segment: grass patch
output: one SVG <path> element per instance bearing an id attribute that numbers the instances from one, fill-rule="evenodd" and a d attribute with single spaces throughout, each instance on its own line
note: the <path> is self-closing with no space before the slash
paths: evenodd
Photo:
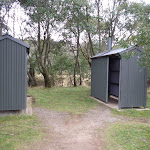
<path id="1" fill-rule="evenodd" d="M 150 148 L 150 126 L 145 125 L 141 124 L 126 124 L 116 123 L 105 129 L 104 133 L 105 133 L 104 137 L 106 142 L 107 148 L 107 149 L 112 150 L 116 149 L 121 150 L 149 150 Z"/>
<path id="2" fill-rule="evenodd" d="M 136 111 L 138 110 L 132 109 L 122 109 L 121 111 L 115 110 L 117 109 L 112 109 L 112 112 L 117 115 L 121 115 L 130 117 L 143 118 L 150 118 L 150 110 Z M 149 108 L 150 108 L 150 87 L 147 92 L 147 103 L 146 107 Z"/>
<path id="3" fill-rule="evenodd" d="M 28 94 L 33 96 L 36 100 L 36 105 L 39 106 L 44 107 L 48 109 L 63 112 L 70 112 L 74 114 L 81 114 L 88 111 L 88 110 L 96 107 L 99 103 L 95 101 L 91 98 L 89 97 L 90 95 L 90 88 L 86 87 L 82 87 L 81 86 L 77 87 L 66 87 L 68 88 L 63 87 L 47 88 L 28 88 Z"/>
<path id="4" fill-rule="evenodd" d="M 34 116 L 29 116 L 19 115 L 21 116 L 14 115 L 16 116 L 12 116 L 0 117 L 0 149 L 7 150 L 17 150 L 24 149 L 26 146 L 31 145 L 32 145 L 33 141 L 35 140 L 35 141 L 39 139 L 40 140 L 42 136 L 41 131 L 40 133 L 39 123 L 36 117 Z"/>
<path id="5" fill-rule="evenodd" d="M 150 108 L 150 88 L 148 88 L 147 93 L 147 106 L 146 104 L 147 108 Z"/>
<path id="6" fill-rule="evenodd" d="M 140 118 L 147 118 L 148 119 L 149 118 L 150 120 L 150 110 L 146 110 L 140 111 L 132 109 L 124 110 L 119 111 L 115 109 L 112 109 L 112 112 L 116 115 L 120 115 L 129 117 Z"/>

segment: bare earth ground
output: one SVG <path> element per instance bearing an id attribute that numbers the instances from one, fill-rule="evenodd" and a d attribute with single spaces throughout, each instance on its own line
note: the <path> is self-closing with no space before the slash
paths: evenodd
<path id="1" fill-rule="evenodd" d="M 107 107 L 103 105 L 99 105 L 96 109 L 92 110 L 91 110 L 87 113 L 83 115 L 73 115 L 69 113 L 56 112 L 48 110 L 43 108 L 35 107 L 33 111 L 40 119 L 43 122 L 44 130 L 47 136 L 40 142 L 35 144 L 31 149 L 40 150 L 91 150 L 96 150 L 105 149 L 104 146 L 104 142 L 100 136 L 101 135 L 97 134 L 97 130 L 100 129 L 105 128 L 105 126 L 109 123 L 111 123 L 119 121 L 119 118 L 115 118 L 111 113 L 111 111 Z"/>

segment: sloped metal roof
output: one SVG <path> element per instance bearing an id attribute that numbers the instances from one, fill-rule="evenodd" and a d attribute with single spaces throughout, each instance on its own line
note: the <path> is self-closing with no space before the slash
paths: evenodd
<path id="1" fill-rule="evenodd" d="M 12 37 L 13 36 L 11 36 L 7 34 L 6 34 L 2 36 L 0 36 L 0 41 L 4 39 L 9 39 L 19 44 L 24 46 L 25 47 L 29 49 L 30 47 L 31 46 L 26 43 L 22 41 Z"/>
<path id="2" fill-rule="evenodd" d="M 129 51 L 135 49 L 133 48 L 137 48 L 137 46 L 133 46 L 128 48 L 123 48 L 115 49 L 113 50 L 100 53 L 92 57 L 93 58 L 101 57 L 108 56 L 116 54 L 120 54 L 126 52 L 124 51 Z"/>

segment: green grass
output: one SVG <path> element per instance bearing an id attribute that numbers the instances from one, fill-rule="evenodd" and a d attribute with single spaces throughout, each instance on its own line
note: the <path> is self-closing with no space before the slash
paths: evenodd
<path id="1" fill-rule="evenodd" d="M 42 107 L 52 110 L 58 111 L 61 112 L 69 112 L 75 114 L 81 114 L 88 111 L 90 109 L 95 108 L 95 106 L 99 104 L 99 103 L 95 101 L 91 98 L 89 97 L 90 95 L 90 88 L 86 87 L 81 87 L 68 87 L 67 88 L 63 87 L 58 87 L 47 89 L 49 88 L 28 88 L 28 94 L 33 96 L 36 100 L 36 105 Z"/>
<path id="2" fill-rule="evenodd" d="M 130 117 L 139 118 L 143 118 L 150 119 L 150 110 L 145 110 L 139 111 L 134 109 L 130 109 L 124 110 L 119 111 L 115 109 L 112 109 L 112 112 L 116 115 L 120 115 Z"/>
<path id="3" fill-rule="evenodd" d="M 147 108 L 150 108 L 150 87 L 147 91 Z"/>
<path id="4" fill-rule="evenodd" d="M 141 124 L 126 124 L 116 123 L 105 129 L 104 134 L 104 136 L 107 147 L 108 150 L 143 150 L 150 150 L 150 126 Z"/>
<path id="5" fill-rule="evenodd" d="M 117 115 L 121 115 L 130 117 L 141 118 L 150 118 L 150 110 L 136 111 L 138 110 L 132 109 L 122 109 L 121 111 L 115 110 L 117 109 L 112 109 L 112 112 Z M 147 92 L 147 103 L 146 107 L 149 108 L 150 108 L 150 87 Z"/>
<path id="6" fill-rule="evenodd" d="M 10 116 L 0 117 L 0 149 L 3 150 L 17 150 L 24 149 L 26 146 L 31 145 L 32 145 L 33 141 L 40 140 L 42 136 L 41 131 L 40 133 L 41 129 L 39 127 L 39 123 L 36 117 L 34 116 L 28 116 L 22 115 L 18 116 L 16 115 L 14 116 Z"/>

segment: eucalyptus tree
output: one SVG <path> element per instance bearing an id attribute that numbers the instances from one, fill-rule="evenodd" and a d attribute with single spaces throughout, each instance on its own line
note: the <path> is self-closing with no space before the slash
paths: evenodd
<path id="1" fill-rule="evenodd" d="M 121 44 L 125 43 L 125 46 L 131 45 L 135 45 L 144 46 L 144 47 L 150 44 L 150 37 L 149 39 L 150 31 L 150 5 L 143 3 L 131 3 L 128 7 L 126 13 L 127 18 L 130 18 L 126 21 L 128 21 L 128 26 L 126 26 L 127 30 L 132 33 L 129 37 L 124 36 L 122 39 Z"/>
<path id="2" fill-rule="evenodd" d="M 51 87 L 53 84 L 53 75 L 51 72 L 51 68 L 52 60 L 51 56 L 53 45 L 52 47 L 51 33 L 53 30 L 55 26 L 55 22 L 60 14 L 61 9 L 60 6 L 61 2 L 60 0 L 56 1 L 50 0 L 43 1 L 39 0 L 26 0 L 22 1 L 20 0 L 21 5 L 27 10 L 27 13 L 30 17 L 30 21 L 29 23 L 32 28 L 35 29 L 36 35 L 36 37 L 32 36 L 36 44 L 37 48 L 35 52 L 37 63 L 38 61 L 38 66 L 39 70 L 43 76 L 44 78 L 45 87 Z"/>
<path id="3" fill-rule="evenodd" d="M 89 3 L 85 0 L 80 1 L 80 0 L 75 1 L 69 0 L 65 0 L 67 1 L 64 1 L 68 12 L 66 16 L 65 24 L 64 28 L 65 30 L 66 31 L 62 34 L 67 37 L 66 39 L 72 44 L 71 46 L 73 49 L 74 56 L 75 60 L 74 67 L 74 86 L 77 86 L 76 79 L 76 75 L 79 69 L 80 79 L 80 85 L 82 84 L 81 73 L 81 68 L 79 59 L 80 47 L 80 43 L 81 33 L 83 32 L 84 28 L 84 22 L 86 18 L 85 14 L 86 8 L 88 4 Z M 74 45 L 76 46 L 73 46 Z"/>
<path id="4" fill-rule="evenodd" d="M 127 0 L 111 0 L 107 1 L 101 0 L 95 0 L 95 6 L 92 2 L 91 6 L 90 3 L 86 9 L 85 13 L 86 18 L 84 22 L 84 29 L 86 30 L 87 36 L 88 42 L 85 39 L 81 46 L 81 51 L 84 57 L 87 61 L 89 65 L 90 66 L 91 66 L 91 62 L 90 58 L 97 53 L 104 51 L 106 51 L 108 46 L 108 37 L 110 37 L 112 42 L 112 48 L 117 45 L 120 39 L 121 35 L 125 34 L 126 35 L 129 30 L 126 29 L 126 25 L 127 26 L 129 22 L 126 22 L 127 17 L 124 14 L 127 8 L 128 3 Z M 108 3 L 108 5 L 105 4 Z M 95 11 L 94 9 L 95 7 Z M 98 48 L 97 46 L 98 44 Z"/>
<path id="5" fill-rule="evenodd" d="M 36 78 L 35 75 L 36 70 L 37 71 L 36 67 L 37 69 L 37 63 L 35 54 L 35 50 L 36 46 L 34 45 L 35 43 L 32 39 L 28 38 L 27 41 L 29 43 L 30 47 L 30 54 L 28 56 L 28 66 L 27 64 L 28 68 L 27 70 L 28 80 L 28 86 L 35 87 L 33 86 L 37 86 Z"/>
<path id="6" fill-rule="evenodd" d="M 141 66 L 142 65 L 147 66 L 148 70 L 148 77 L 150 80 L 150 6 L 149 4 L 141 3 L 131 3 L 128 7 L 126 13 L 130 21 L 129 20 L 130 29 L 127 25 L 127 29 L 132 33 L 128 37 L 124 36 L 120 42 L 121 45 L 125 47 L 127 47 L 131 45 L 137 45 L 142 47 L 143 48 L 143 52 L 141 58 L 139 62 Z"/>
<path id="7" fill-rule="evenodd" d="M 101 18 L 101 22 L 99 23 L 101 28 L 101 36 L 102 40 L 100 41 L 105 41 L 106 44 L 107 42 L 108 37 L 110 37 L 112 42 L 112 48 L 117 44 L 120 39 L 120 36 L 128 34 L 125 32 L 127 32 L 126 27 L 129 22 L 127 22 L 127 17 L 125 15 L 126 10 L 128 5 L 128 1 L 126 0 L 109 0 L 107 6 L 104 5 L 104 1 L 101 1 L 101 5 L 99 4 L 101 6 L 96 6 L 101 8 L 100 10 L 98 9 L 97 11 L 100 11 L 100 15 L 99 17 Z"/>

